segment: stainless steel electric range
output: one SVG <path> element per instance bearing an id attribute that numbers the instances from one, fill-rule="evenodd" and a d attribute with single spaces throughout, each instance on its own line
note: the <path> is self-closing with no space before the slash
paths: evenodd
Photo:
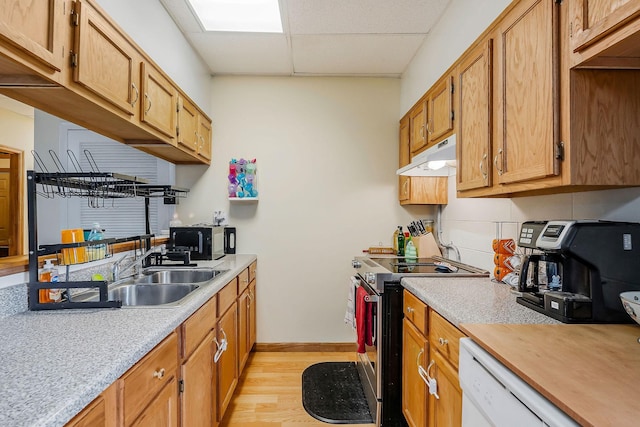
<path id="1" fill-rule="evenodd" d="M 402 412 L 402 345 L 403 289 L 399 281 L 404 277 L 441 277 L 445 280 L 452 277 L 488 277 L 490 272 L 468 265 L 439 257 L 410 259 L 399 257 L 355 257 L 351 263 L 356 272 L 353 277 L 357 287 L 362 287 L 368 295 L 365 299 L 369 316 L 367 324 L 369 339 L 365 346 L 363 353 L 358 353 L 357 364 L 360 377 L 375 425 L 379 427 L 407 427 Z"/>

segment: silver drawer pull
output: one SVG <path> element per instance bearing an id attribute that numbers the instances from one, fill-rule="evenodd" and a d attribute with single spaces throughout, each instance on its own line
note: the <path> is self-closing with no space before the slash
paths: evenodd
<path id="1" fill-rule="evenodd" d="M 443 346 L 448 344 L 448 340 L 441 337 L 438 340 L 439 344 Z"/>

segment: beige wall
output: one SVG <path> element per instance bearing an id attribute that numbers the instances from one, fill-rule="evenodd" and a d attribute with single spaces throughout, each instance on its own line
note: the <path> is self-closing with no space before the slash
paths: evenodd
<path id="1" fill-rule="evenodd" d="M 34 147 L 34 130 L 33 109 L 27 108 L 27 115 L 4 108 L 0 108 L 0 145 L 23 151 L 24 171 L 33 169 L 33 157 L 31 153 Z M 25 185 L 25 193 L 23 201 L 25 207 L 23 216 L 24 232 L 23 246 L 26 254 L 28 246 L 27 209 L 26 184 Z M 16 109 L 21 112 L 25 111 L 25 106 L 19 105 Z M 26 183 L 26 175 L 24 179 Z"/>
<path id="2" fill-rule="evenodd" d="M 213 159 L 211 167 L 181 166 L 177 167 L 177 185 L 191 188 L 190 195 L 177 207 L 183 223 L 212 222 L 213 210 L 227 210 L 231 224 L 238 228 L 238 252 L 258 254 L 258 342 L 350 342 L 354 334 L 343 324 L 348 278 L 352 273 L 351 259 L 365 248 L 382 243 L 390 246 L 394 226 L 407 223 L 413 217 L 433 217 L 433 210 L 427 207 L 405 210 L 397 202 L 397 114 L 399 106 L 399 79 L 257 77 L 214 77 L 213 82 Z M 228 163 L 230 158 L 257 158 L 259 202 L 255 204 L 230 204 L 226 197 Z"/>
<path id="3" fill-rule="evenodd" d="M 461 251 L 463 261 L 492 270 L 493 264 L 491 241 L 501 230 L 503 237 L 514 238 L 522 221 L 538 219 L 601 219 L 640 222 L 640 188 L 508 199 L 456 199 L 454 175 L 449 180 L 449 203 L 443 210 L 444 241 L 452 240 Z M 432 31 L 403 76 L 401 83 L 401 105 L 399 116 L 403 115 L 500 13 L 511 2 L 507 0 L 481 0 L 475 1 L 453 0 L 436 27 Z"/>

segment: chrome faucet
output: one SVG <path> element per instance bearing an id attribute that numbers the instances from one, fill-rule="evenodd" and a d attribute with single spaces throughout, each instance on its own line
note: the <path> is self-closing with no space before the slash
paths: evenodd
<path id="1" fill-rule="evenodd" d="M 140 267 L 147 258 L 151 255 L 158 252 L 162 254 L 166 252 L 166 244 L 162 244 L 157 246 L 152 247 L 126 267 L 121 269 L 120 265 L 124 260 L 128 258 L 126 254 L 121 258 L 115 261 L 112 266 L 112 273 L 113 281 L 116 281 L 120 279 L 122 274 L 132 269 L 133 268 Z"/>

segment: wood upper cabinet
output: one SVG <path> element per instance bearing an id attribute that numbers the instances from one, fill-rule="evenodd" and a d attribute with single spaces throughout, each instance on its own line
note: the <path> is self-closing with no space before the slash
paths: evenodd
<path id="1" fill-rule="evenodd" d="M 167 80 L 159 70 L 154 66 L 143 61 L 140 65 L 141 82 L 140 97 L 142 97 L 140 104 L 140 117 L 142 122 L 150 126 L 160 132 L 168 138 L 172 140 L 176 137 L 176 128 L 178 97 L 177 91 L 171 82 Z M 134 84 L 135 92 L 138 97 L 137 89 Z"/>
<path id="2" fill-rule="evenodd" d="M 454 76 L 448 74 L 435 83 L 428 93 L 428 115 L 427 124 L 428 146 L 434 145 L 446 136 L 452 134 L 454 129 L 454 86 L 453 82 Z"/>
<path id="3" fill-rule="evenodd" d="M 503 184 L 540 179 L 559 173 L 559 164 L 555 156 L 556 146 L 559 142 L 558 111 L 559 94 L 557 82 L 559 67 L 554 48 L 558 31 L 557 4 L 550 0 L 522 0 L 500 23 L 497 30 L 496 51 L 497 83 L 497 123 L 494 159 L 498 183 Z"/>
<path id="4" fill-rule="evenodd" d="M 55 78 L 55 73 L 63 69 L 66 56 L 65 47 L 65 38 L 68 25 L 68 15 L 64 9 L 64 2 L 57 0 L 42 0 L 40 1 L 22 1 L 6 2 L 0 9 L 0 51 L 19 64 L 42 73 L 44 78 Z M 3 81 L 28 82 L 27 77 L 23 80 L 13 72 L 17 70 L 5 69 L 5 64 L 0 64 L 3 70 Z"/>
<path id="5" fill-rule="evenodd" d="M 75 27 L 74 50 L 71 56 L 71 61 L 73 69 L 73 80 L 124 113 L 130 116 L 134 116 L 136 105 L 140 101 L 137 64 L 140 62 L 136 50 L 121 32 L 87 0 L 75 0 L 73 14 Z"/>
<path id="6" fill-rule="evenodd" d="M 570 13 L 571 25 L 570 29 L 571 47 L 574 52 L 582 52 L 595 43 L 607 38 L 611 39 L 607 45 L 597 50 L 602 50 L 611 46 L 632 34 L 636 34 L 640 29 L 639 21 L 640 15 L 640 3 L 636 0 L 572 0 L 570 4 Z M 593 56 L 600 52 L 594 52 L 589 55 Z M 640 51 L 636 44 L 636 54 Z M 630 55 L 625 54 L 628 58 Z"/>
<path id="7" fill-rule="evenodd" d="M 179 96 L 178 113 L 178 130 L 177 134 L 178 138 L 178 144 L 182 147 L 193 152 L 197 152 L 199 142 L 198 133 L 198 118 L 200 114 L 194 104 L 183 96 Z"/>
<path id="8" fill-rule="evenodd" d="M 457 160 L 457 190 L 461 191 L 492 186 L 492 180 L 492 125 L 492 74 L 493 70 L 492 66 L 493 40 L 489 38 L 464 56 L 459 62 L 458 91 L 459 100 L 458 105 Z"/>
<path id="9" fill-rule="evenodd" d="M 428 104 L 426 100 L 422 100 L 416 104 L 409 114 L 410 126 L 410 151 L 411 155 L 415 155 L 424 149 L 428 145 L 427 130 L 427 120 Z"/>
<path id="10" fill-rule="evenodd" d="M 211 161 L 212 147 L 212 127 L 211 120 L 202 114 L 198 114 L 198 133 L 197 137 L 199 142 L 197 152 L 198 152 L 198 156 L 202 158 L 207 162 Z"/>
<path id="11" fill-rule="evenodd" d="M 423 204 L 448 204 L 448 177 L 400 177 L 408 179 L 400 181 L 400 205 Z"/>

